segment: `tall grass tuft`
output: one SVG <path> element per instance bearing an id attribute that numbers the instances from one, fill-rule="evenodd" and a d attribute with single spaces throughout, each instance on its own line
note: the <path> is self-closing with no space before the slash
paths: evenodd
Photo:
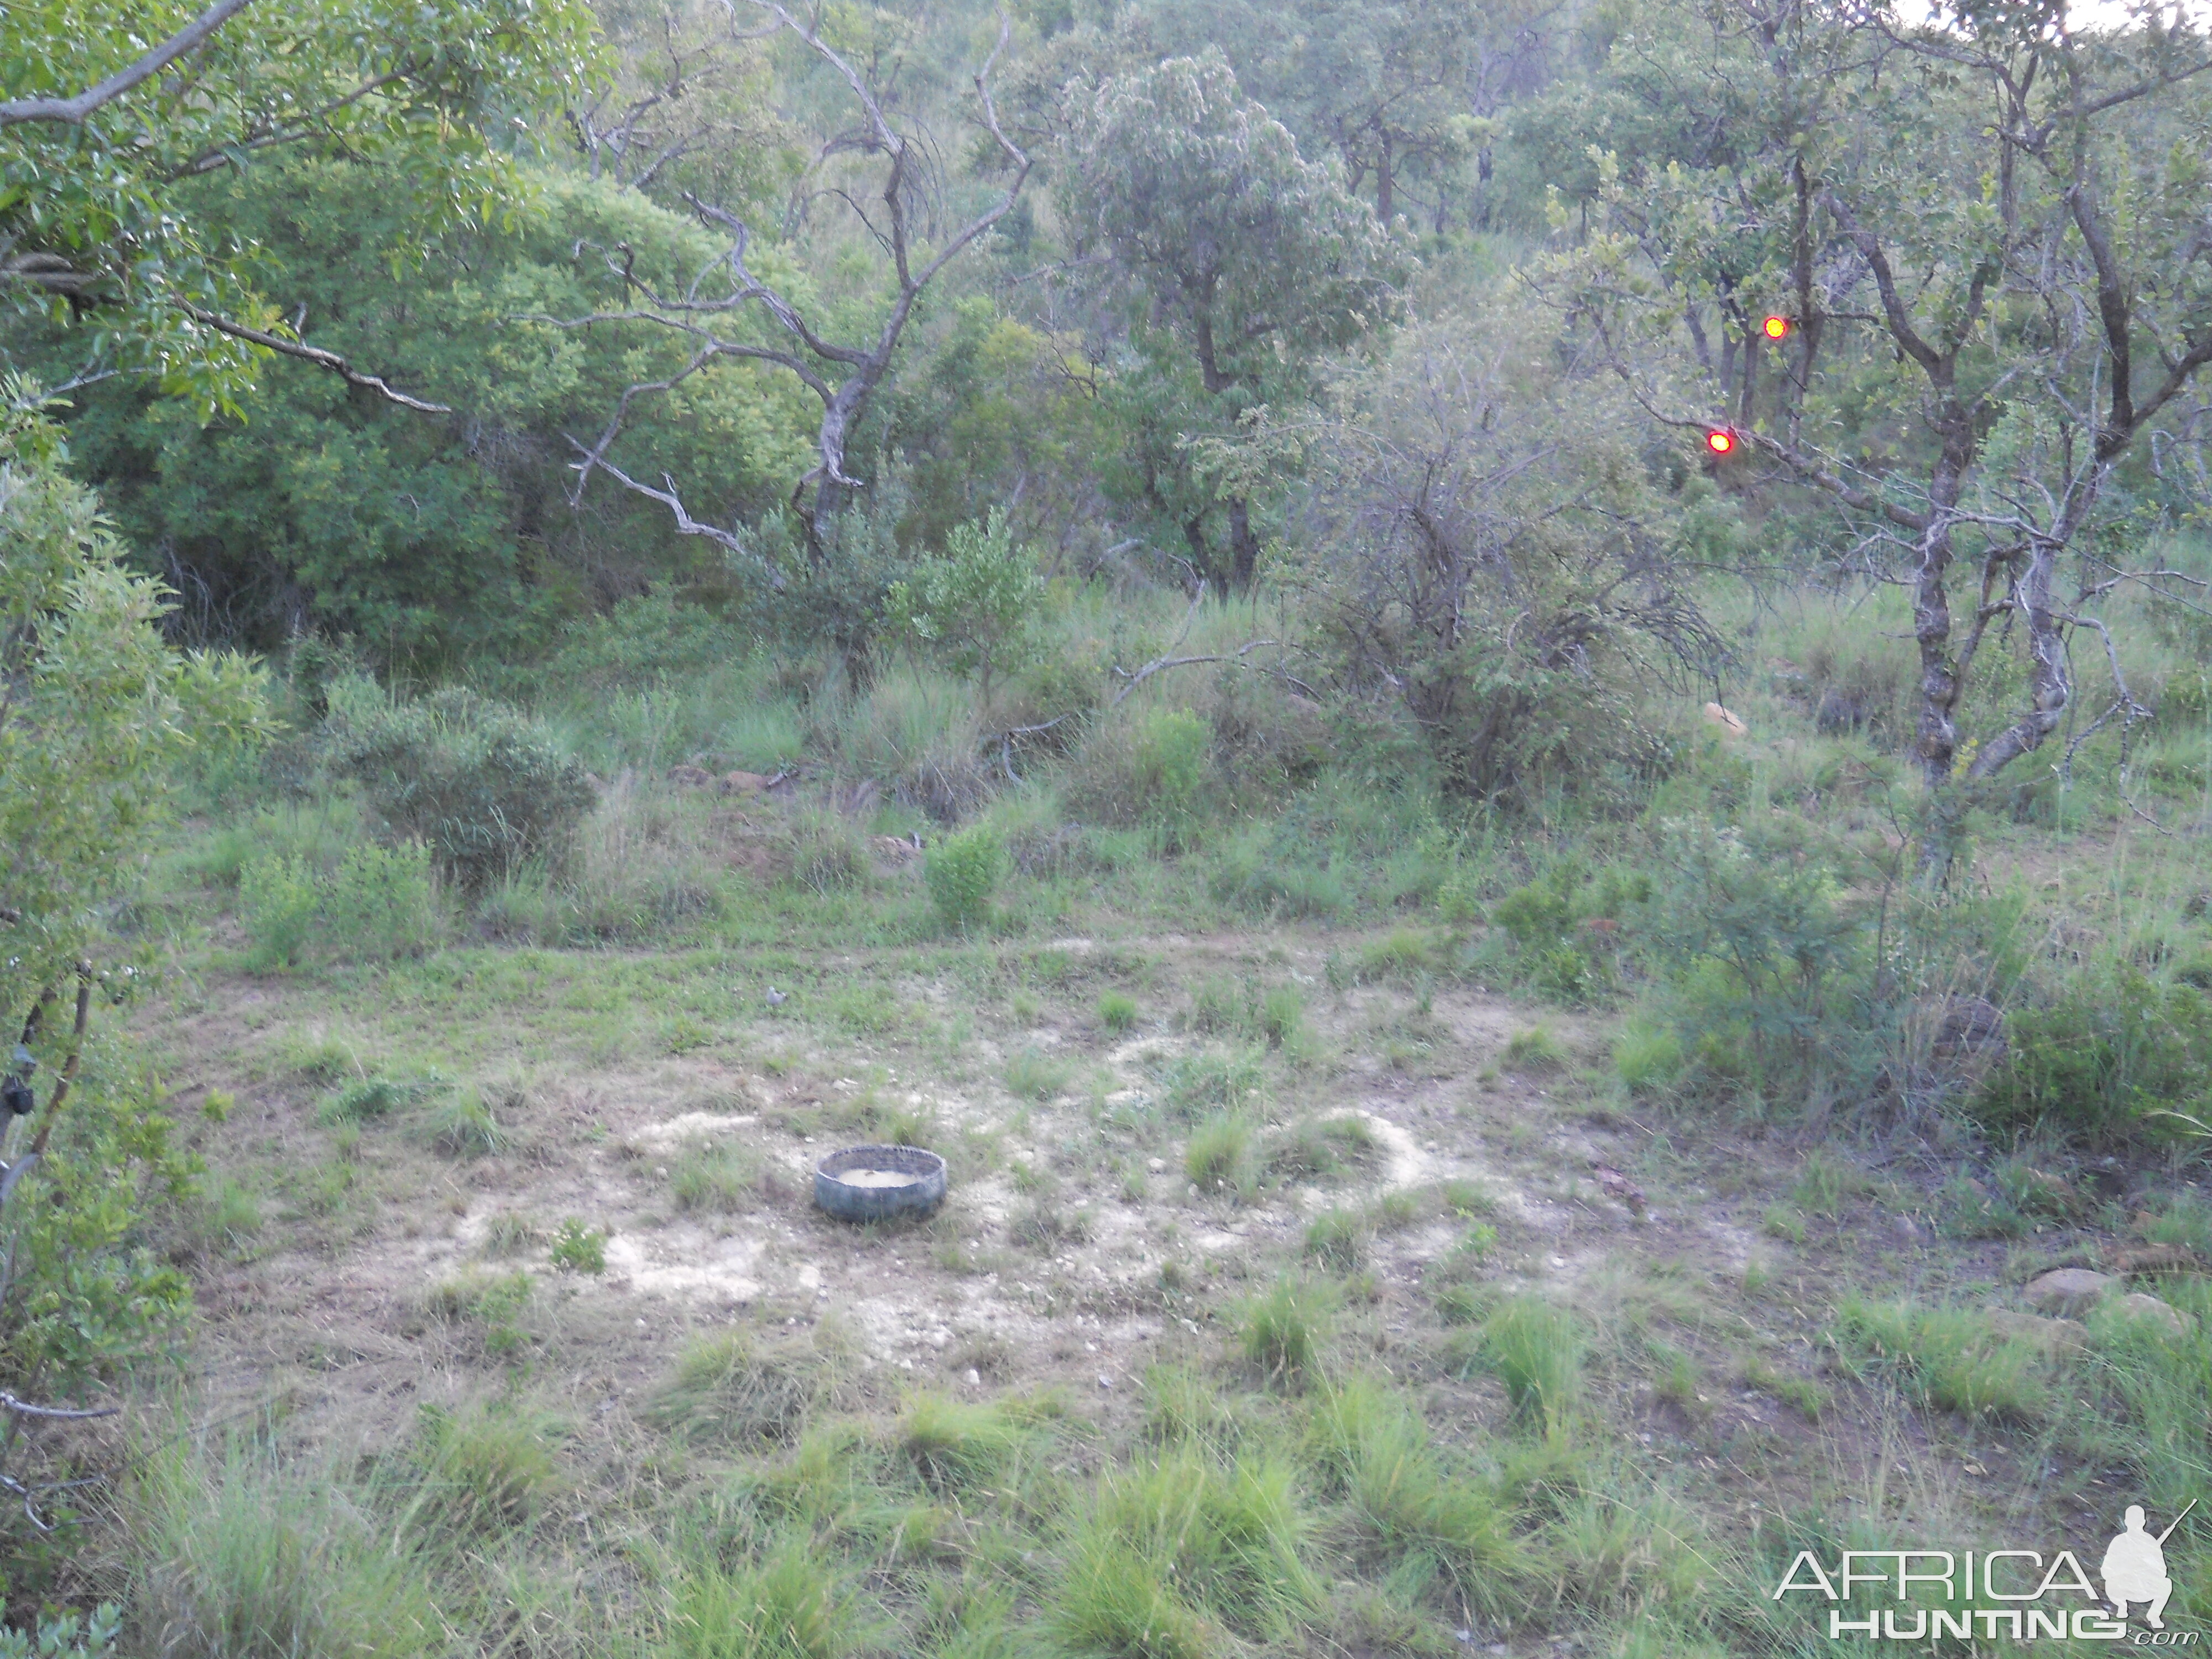
<path id="1" fill-rule="evenodd" d="M 424 1578 L 392 1536 L 341 1483 L 323 1483 L 283 1473 L 257 1447 L 214 1453 L 204 1445 L 179 1443 L 142 1464 L 126 1493 L 147 1565 L 133 1611 L 155 1636 L 155 1650 L 180 1659 L 298 1659 L 301 1655 L 344 1652 L 365 1659 L 411 1659 L 447 1652 L 447 1623 Z"/>
<path id="2" fill-rule="evenodd" d="M 1499 1377 L 1517 1413 L 1549 1433 L 1565 1429 L 1578 1401 L 1582 1377 L 1583 1338 L 1571 1313 L 1532 1297 L 1520 1296 L 1501 1301 L 1480 1326 L 1471 1357 L 1475 1364 Z"/>

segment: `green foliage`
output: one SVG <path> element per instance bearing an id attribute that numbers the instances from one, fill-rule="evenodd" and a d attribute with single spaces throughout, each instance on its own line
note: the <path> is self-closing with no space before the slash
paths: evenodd
<path id="1" fill-rule="evenodd" d="M 1138 1006 L 1133 999 L 1121 992 L 1109 991 L 1101 994 L 1098 1004 L 1098 1016 L 1101 1023 L 1108 1030 L 1119 1034 L 1133 1030 L 1138 1016 Z"/>
<path id="2" fill-rule="evenodd" d="M 558 1226 L 548 1257 L 554 1266 L 571 1271 L 593 1275 L 603 1274 L 606 1267 L 605 1247 L 607 1235 L 605 1231 L 590 1228 L 578 1218 L 566 1218 Z"/>
<path id="3" fill-rule="evenodd" d="M 887 623 L 891 630 L 957 676 L 978 680 L 981 704 L 988 711 L 994 678 L 1018 672 L 1030 661 L 1036 647 L 1037 612 L 1045 591 L 1030 550 L 1017 547 L 1004 510 L 994 507 L 983 522 L 957 525 L 949 534 L 942 557 L 917 560 L 909 576 L 892 584 L 886 595 Z"/>
<path id="4" fill-rule="evenodd" d="M 227 25 L 190 58 L 192 96 L 173 97 L 160 76 L 72 121 L 48 117 L 0 127 L 0 172 L 11 179 L 0 231 L 40 277 L 9 283 L 10 306 L 61 323 L 80 320 L 87 295 L 103 295 L 94 352 L 189 398 L 198 416 L 235 405 L 252 383 L 256 352 L 193 318 L 193 307 L 289 334 L 255 285 L 262 248 L 208 222 L 202 175 L 244 169 L 252 152 L 286 143 L 349 155 L 374 172 L 386 197 L 404 205 L 416 238 L 436 228 L 488 218 L 514 198 L 514 124 L 521 110 L 558 104 L 578 91 L 592 68 L 592 16 L 586 6 L 482 0 L 427 9 L 377 0 L 352 0 Z M 128 66 L 198 14 L 192 5 L 95 0 L 37 0 L 9 7 L 0 29 L 10 97 L 74 98 Z"/>
<path id="5" fill-rule="evenodd" d="M 0 1328 L 0 1361 L 11 1390 L 24 1397 L 73 1397 L 97 1379 L 148 1373 L 190 1310 L 190 1287 L 182 1273 L 154 1252 L 149 1214 L 191 1194 L 198 1162 L 173 1143 L 173 1121 L 161 1113 L 155 1085 L 109 1045 L 94 1042 L 45 1155 L 16 1187 L 8 1210 L 15 1262 L 6 1326 Z"/>
<path id="6" fill-rule="evenodd" d="M 1395 313 L 1405 261 L 1370 212 L 1346 192 L 1334 169 L 1304 158 L 1288 129 L 1243 96 L 1226 61 L 1212 49 L 1104 81 L 1076 112 L 1068 162 L 1060 172 L 1063 206 L 1077 250 L 1110 252 L 1112 276 L 1124 286 L 1140 367 L 1112 384 L 1116 415 L 1129 434 L 1124 455 L 1109 459 L 1109 486 L 1133 508 L 1159 522 L 1162 543 L 1188 544 L 1212 579 L 1241 586 L 1253 580 L 1259 548 L 1250 501 L 1294 465 L 1297 449 L 1267 441 L 1264 412 L 1316 398 L 1323 357 L 1373 338 Z"/>
<path id="7" fill-rule="evenodd" d="M 1187 836 L 1200 811 L 1211 731 L 1205 721 L 1186 709 L 1160 708 L 1150 711 L 1135 727 L 1133 735 L 1133 805 L 1175 839 Z"/>
<path id="8" fill-rule="evenodd" d="M 165 608 L 158 585 L 125 570 L 123 548 L 100 519 L 99 501 L 65 476 L 66 451 L 29 387 L 12 377 L 0 387 L 0 672 L 9 686 L 5 721 L 0 721 L 0 846 L 6 848 L 4 909 L 0 909 L 0 1017 L 20 1022 L 37 997 L 68 981 L 80 960 L 100 954 L 103 914 L 149 845 L 147 838 L 171 807 L 173 768 L 198 745 L 221 746 L 259 734 L 265 722 L 261 675 L 234 657 L 180 653 L 165 644 L 159 624 Z M 20 125 L 0 130 L 0 148 L 26 131 Z"/>
<path id="9" fill-rule="evenodd" d="M 1723 1087 L 1802 1085 L 1827 1073 L 1872 1071 L 1867 1013 L 1844 994 L 1862 979 L 1869 937 L 1865 922 L 1842 905 L 1837 874 L 1819 848 L 1782 827 L 1726 829 L 1689 820 L 1668 825 L 1661 855 L 1666 874 L 1648 919 L 1653 958 L 1670 978 L 1669 1024 L 1704 1075 Z"/>
<path id="10" fill-rule="evenodd" d="M 2131 966 L 2118 963 L 2102 974 L 2070 977 L 2046 1003 L 2014 1009 L 2006 1018 L 2007 1052 L 1970 1101 L 1974 1115 L 2001 1133 L 2019 1137 L 2041 1131 L 2100 1148 L 2140 1139 L 2154 1127 L 2147 1114 L 2201 1099 L 2212 1084 L 2212 998 L 2191 985 L 2163 985 Z"/>
<path id="11" fill-rule="evenodd" d="M 926 852 L 924 863 L 925 878 L 939 918 L 946 927 L 964 932 L 981 925 L 988 918 L 991 900 L 1005 866 L 1004 846 L 994 830 L 988 825 L 975 825 L 943 838 Z"/>
<path id="12" fill-rule="evenodd" d="M 301 860 L 283 854 L 252 860 L 239 873 L 238 915 L 249 942 L 246 965 L 257 972 L 291 966 L 299 960 L 313 933 L 321 896 L 313 871 Z"/>
<path id="13" fill-rule="evenodd" d="M 299 964 L 318 942 L 327 954 L 341 951 L 348 959 L 386 959 L 419 954 L 434 938 L 439 918 L 428 848 L 414 842 L 392 848 L 363 845 L 349 848 L 334 872 L 319 876 L 303 858 L 280 853 L 249 860 L 240 871 L 237 913 L 249 940 L 246 966 L 262 972 Z"/>
<path id="14" fill-rule="evenodd" d="M 368 682 L 356 680 L 332 686 L 324 740 L 332 769 L 362 782 L 370 805 L 396 836 L 427 845 L 441 866 L 468 886 L 480 887 L 532 858 L 560 855 L 597 796 L 580 763 L 560 750 L 543 726 L 504 704 L 454 688 L 408 702 L 386 697 Z"/>
<path id="15" fill-rule="evenodd" d="M 112 1650 L 124 1623 L 120 1608 L 105 1601 L 95 1607 L 88 1621 L 73 1611 L 40 1617 L 34 1629 L 0 1629 L 0 1659 L 104 1659 Z"/>

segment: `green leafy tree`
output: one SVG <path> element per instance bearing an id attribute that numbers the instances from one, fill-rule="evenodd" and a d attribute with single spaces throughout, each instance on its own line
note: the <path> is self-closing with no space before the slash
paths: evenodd
<path id="1" fill-rule="evenodd" d="M 195 746 L 251 738 L 264 724 L 260 676 L 240 659 L 179 653 L 162 640 L 163 592 L 153 580 L 129 572 L 90 493 L 65 475 L 61 436 L 21 382 L 10 383 L 0 428 L 0 1016 L 16 1051 L 9 1065 L 0 1202 L 0 1370 L 18 1399 L 50 1389 L 68 1392 L 129 1362 L 183 1310 L 184 1279 L 148 1249 L 140 1217 L 149 1194 L 182 1188 L 191 1167 L 171 1149 L 152 1087 L 112 1050 L 88 1056 L 90 1010 L 101 986 L 120 995 L 130 957 L 105 926 L 167 804 L 172 770 Z M 13 1455 L 28 1412 L 11 1405 L 0 1432 L 0 1459 Z M 53 1013 L 73 987 L 75 1017 L 66 1026 Z"/>
<path id="2" fill-rule="evenodd" d="M 1268 408 L 1294 409 L 1316 398 L 1329 356 L 1376 340 L 1396 314 L 1407 262 L 1367 208 L 1347 191 L 1336 165 L 1304 159 L 1289 130 L 1243 95 L 1226 60 L 1213 52 L 1107 81 L 1091 95 L 1062 173 L 1064 202 L 1078 249 L 1106 256 L 1127 308 L 1129 362 L 1116 367 L 1115 400 L 1133 433 L 1121 481 L 1122 493 L 1182 533 L 1199 575 L 1242 588 L 1253 580 L 1261 542 L 1242 475 L 1222 479 L 1198 463 L 1193 435 L 1232 435 Z"/>
<path id="3" fill-rule="evenodd" d="M 150 374 L 205 411 L 235 407 L 260 356 L 275 349 L 302 356 L 368 387 L 405 397 L 337 354 L 306 347 L 256 282 L 255 249 L 210 234 L 195 210 L 194 181 L 284 147 L 309 147 L 377 167 L 429 227 L 482 216 L 513 198 L 518 118 L 580 87 L 595 64 L 591 12 L 576 0 L 311 0 L 288 7 L 222 0 L 196 10 L 170 0 L 15 0 L 0 17 L 0 302 L 89 325 L 89 373 L 118 368 Z"/>
<path id="4" fill-rule="evenodd" d="M 1386 225 L 1401 210 L 1410 186 L 1441 232 L 1466 163 L 1481 155 L 1494 137 L 1505 94 L 1531 73 L 1533 7 L 1453 0 L 1315 0 L 1296 6 L 1256 4 L 1251 0 L 1212 0 L 1207 3 L 1160 8 L 1157 27 L 1176 43 L 1216 43 L 1234 64 L 1241 84 L 1295 130 L 1310 149 L 1327 145 L 1342 160 L 1350 191 L 1370 191 L 1376 217 Z"/>
<path id="5" fill-rule="evenodd" d="M 1029 550 L 1017 546 L 1003 509 L 994 507 L 983 522 L 962 524 L 951 530 L 943 556 L 918 561 L 910 577 L 895 583 L 889 591 L 887 609 L 892 627 L 915 647 L 961 677 L 978 679 L 981 702 L 988 708 L 994 677 L 1027 666 L 1035 653 L 1043 585 Z"/>
<path id="6" fill-rule="evenodd" d="M 2212 252 L 2202 229 L 2212 199 L 2212 50 L 2186 21 L 2081 31 L 2060 7 L 1974 3 L 1908 30 L 1882 13 L 1842 15 L 1811 5 L 1735 0 L 1684 29 L 1676 101 L 1704 106 L 1728 137 L 1703 165 L 1599 152 L 1600 214 L 1581 237 L 1565 212 L 1543 279 L 1573 328 L 1626 377 L 1650 412 L 1693 444 L 1725 428 L 1740 487 L 1825 500 L 1851 564 L 1911 594 L 1919 661 L 1916 756 L 1934 812 L 1923 856 L 1929 869 L 1948 866 L 1953 827 L 1972 793 L 2071 726 L 2069 752 L 2099 728 L 2145 716 L 2100 613 L 2111 595 L 2159 573 L 2133 558 L 2126 510 L 2126 471 L 2160 422 L 2191 410 L 2191 387 L 2212 356 Z M 2086 630 L 2109 685 L 2099 708 L 2078 707 L 2075 637 Z M 2017 688 L 1973 729 L 1961 730 L 1970 687 L 1979 678 Z"/>
<path id="7" fill-rule="evenodd" d="M 75 465 L 97 484 L 135 547 L 179 593 L 183 635 L 276 649 L 301 628 L 352 635 L 374 659 L 430 670 L 465 653 L 520 654 L 560 620 L 662 578 L 727 581 L 720 557 L 671 534 L 651 504 L 623 496 L 570 511 L 568 432 L 590 431 L 635 372 L 674 373 L 687 354 L 672 335 L 632 340 L 554 323 L 620 301 L 626 279 L 679 283 L 716 251 L 699 228 L 622 185 L 532 168 L 525 205 L 499 223 L 452 228 L 419 244 L 410 210 L 390 199 L 381 168 L 300 158 L 203 183 L 202 222 L 264 252 L 258 267 L 273 290 L 301 297 L 310 337 L 354 361 L 369 362 L 458 411 L 458 420 L 424 419 L 307 363 L 270 364 L 245 417 L 198 414 L 142 382 L 118 380 L 81 391 L 70 434 Z M 757 364 L 733 364 L 662 399 L 610 450 L 617 465 L 649 477 L 672 471 L 712 475 L 698 498 L 720 513 L 774 512 L 811 454 L 811 426 L 800 387 Z M 66 373 L 69 337 L 45 341 L 49 373 Z M 413 246 L 419 260 L 395 283 L 391 264 Z M 771 250 L 761 268 L 787 273 Z"/>

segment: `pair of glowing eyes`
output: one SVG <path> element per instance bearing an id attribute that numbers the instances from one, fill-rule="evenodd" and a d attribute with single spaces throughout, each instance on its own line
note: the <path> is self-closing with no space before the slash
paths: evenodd
<path id="1" fill-rule="evenodd" d="M 1710 452 L 1717 456 L 1724 456 L 1733 453 L 1738 444 L 1737 436 L 1732 428 L 1717 426 L 1705 431 L 1705 444 Z M 1763 319 L 1762 329 L 1766 338 L 1775 341 L 1784 339 L 1791 331 L 1792 325 L 1790 319 L 1779 315 L 1769 315 Z"/>

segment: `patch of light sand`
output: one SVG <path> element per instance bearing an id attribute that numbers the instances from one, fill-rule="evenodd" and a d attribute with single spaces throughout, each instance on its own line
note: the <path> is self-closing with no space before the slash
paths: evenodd
<path id="1" fill-rule="evenodd" d="M 760 1242 L 734 1237 L 720 1240 L 667 1240 L 664 1245 L 670 1254 L 682 1253 L 682 1261 L 666 1260 L 647 1242 L 635 1236 L 617 1235 L 605 1241 L 607 1273 L 626 1277 L 635 1290 L 647 1293 L 687 1299 L 752 1300 L 763 1289 L 755 1273 L 762 1248 Z"/>

